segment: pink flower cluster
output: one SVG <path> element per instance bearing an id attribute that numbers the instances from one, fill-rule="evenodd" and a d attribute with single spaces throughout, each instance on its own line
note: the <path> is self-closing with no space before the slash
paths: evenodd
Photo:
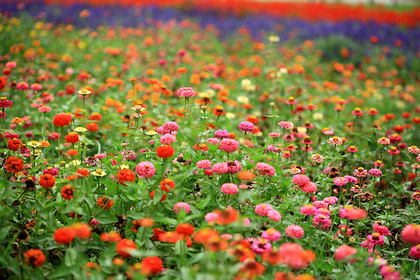
<path id="1" fill-rule="evenodd" d="M 294 184 L 296 184 L 300 187 L 303 192 L 308 193 L 315 193 L 317 190 L 317 186 L 312 182 L 310 180 L 306 175 L 302 175 L 298 174 L 296 175 L 294 175 L 292 179 Z"/>

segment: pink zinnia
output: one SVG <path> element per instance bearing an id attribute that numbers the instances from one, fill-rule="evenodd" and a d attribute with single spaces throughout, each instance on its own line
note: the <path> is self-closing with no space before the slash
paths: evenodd
<path id="1" fill-rule="evenodd" d="M 289 129 L 293 126 L 292 125 L 290 122 L 282 121 L 277 124 L 280 125 L 282 128 Z"/>
<path id="2" fill-rule="evenodd" d="M 282 218 L 281 213 L 276 210 L 270 210 L 267 212 L 267 216 L 270 220 L 275 221 L 277 222 L 281 220 Z"/>
<path id="3" fill-rule="evenodd" d="M 293 183 L 298 185 L 302 187 L 303 186 L 309 184 L 310 180 L 308 176 L 304 175 L 294 175 L 292 181 L 293 179 Z"/>
<path id="4" fill-rule="evenodd" d="M 378 233 L 384 236 L 387 235 L 392 235 L 387 227 L 382 225 L 376 224 L 373 227 L 373 231 Z"/>
<path id="5" fill-rule="evenodd" d="M 313 206 L 317 208 L 318 209 L 325 208 L 323 209 L 328 209 L 328 204 L 326 202 L 322 201 L 314 201 Z"/>
<path id="6" fill-rule="evenodd" d="M 300 226 L 296 225 L 291 225 L 287 227 L 285 231 L 286 231 L 286 236 L 291 237 L 289 238 L 294 238 L 299 239 L 303 237 L 304 235 L 304 231 Z"/>
<path id="7" fill-rule="evenodd" d="M 326 230 L 330 228 L 331 226 L 332 221 L 328 218 L 330 217 L 322 214 L 317 214 L 317 215 L 313 217 L 312 222 L 313 226 L 316 227 L 320 227 L 320 229 L 325 231 Z"/>
<path id="8" fill-rule="evenodd" d="M 420 244 L 420 225 L 414 224 L 410 224 L 403 228 L 401 235 L 405 243 L 417 245 L 415 244 Z"/>
<path id="9" fill-rule="evenodd" d="M 218 174 L 225 174 L 227 171 L 228 170 L 227 163 L 217 163 L 213 165 L 212 169 L 211 169 L 213 173 Z"/>
<path id="10" fill-rule="evenodd" d="M 211 161 L 209 160 L 201 160 L 197 162 L 196 166 L 201 169 L 207 169 L 211 168 Z"/>
<path id="11" fill-rule="evenodd" d="M 162 127 L 158 127 L 156 131 L 157 133 L 162 135 L 170 133 L 170 131 Z"/>
<path id="12" fill-rule="evenodd" d="M 136 167 L 136 173 L 141 177 L 151 178 L 154 175 L 156 171 L 155 167 L 151 162 L 145 161 L 144 162 L 140 162 Z"/>
<path id="13" fill-rule="evenodd" d="M 330 196 L 332 197 L 327 197 L 322 200 L 324 202 L 328 204 L 329 205 L 336 204 L 338 202 L 338 198 L 334 196 Z"/>
<path id="14" fill-rule="evenodd" d="M 220 142 L 220 140 L 216 138 L 208 138 L 206 141 L 206 142 L 211 144 L 216 145 Z"/>
<path id="15" fill-rule="evenodd" d="M 315 193 L 317 191 L 317 187 L 313 182 L 309 182 L 308 184 L 301 186 L 301 190 L 306 193 Z"/>
<path id="16" fill-rule="evenodd" d="M 218 218 L 219 217 L 218 214 L 214 213 L 208 213 L 207 215 L 206 213 L 205 219 L 209 224 L 212 223 L 214 223 Z"/>
<path id="17" fill-rule="evenodd" d="M 164 144 L 170 145 L 172 143 L 177 141 L 175 136 L 171 134 L 165 134 L 161 136 L 160 139 L 161 144 L 166 145 Z"/>
<path id="18" fill-rule="evenodd" d="M 309 205 L 306 205 L 300 208 L 300 213 L 306 215 L 312 216 L 316 214 L 316 210 L 318 209 L 311 204 L 307 204 Z"/>
<path id="19" fill-rule="evenodd" d="M 367 237 L 367 240 L 368 244 L 377 245 L 383 245 L 384 243 L 384 238 L 383 236 L 376 232 Z"/>
<path id="20" fill-rule="evenodd" d="M 281 137 L 281 134 L 279 133 L 278 133 L 273 132 L 269 133 L 269 136 L 273 138 L 277 138 Z"/>
<path id="21" fill-rule="evenodd" d="M 262 238 L 269 241 L 275 241 L 279 240 L 281 236 L 280 232 L 274 229 L 274 228 L 270 228 L 268 229 L 262 233 Z"/>
<path id="22" fill-rule="evenodd" d="M 226 194 L 230 195 L 234 195 L 234 194 L 238 193 L 238 186 L 232 183 L 226 183 L 221 186 L 221 191 Z"/>
<path id="23" fill-rule="evenodd" d="M 239 128 L 241 131 L 248 132 L 253 132 L 255 128 L 254 124 L 250 122 L 242 122 L 239 124 Z"/>
<path id="24" fill-rule="evenodd" d="M 44 113 L 50 112 L 52 109 L 49 107 L 44 105 L 44 106 L 39 107 L 38 110 L 39 112 Z"/>
<path id="25" fill-rule="evenodd" d="M 227 169 L 226 174 L 235 174 L 242 170 L 242 166 L 240 162 L 236 160 L 232 161 L 234 162 L 228 162 L 227 165 Z"/>
<path id="26" fill-rule="evenodd" d="M 233 139 L 224 139 L 220 141 L 219 146 L 218 148 L 226 152 L 230 153 L 234 152 L 238 149 L 239 145 L 239 142 Z"/>
<path id="27" fill-rule="evenodd" d="M 380 177 L 382 174 L 381 170 L 377 169 L 370 169 L 369 172 L 370 175 L 376 177 Z"/>
<path id="28" fill-rule="evenodd" d="M 410 252 L 409 256 L 415 258 L 420 259 L 420 244 L 416 245 L 418 246 L 413 246 L 410 250 Z"/>
<path id="29" fill-rule="evenodd" d="M 261 255 L 265 252 L 267 252 L 271 251 L 272 247 L 271 243 L 268 242 L 264 239 L 257 239 L 259 240 L 254 241 L 252 245 L 252 250 L 253 250 L 255 254 Z"/>
<path id="30" fill-rule="evenodd" d="M 355 177 L 347 175 L 345 175 L 344 178 L 345 178 L 349 181 L 348 182 L 355 184 L 357 183 L 358 179 Z"/>
<path id="31" fill-rule="evenodd" d="M 267 175 L 269 177 L 273 177 L 275 175 L 275 171 L 274 167 L 271 166 L 265 163 L 257 163 L 256 165 L 258 173 L 260 173 L 262 175 Z"/>
<path id="32" fill-rule="evenodd" d="M 261 204 L 256 205 L 255 210 L 256 214 L 262 216 L 266 216 L 271 209 L 272 211 L 272 209 L 271 205 L 263 203 Z"/>
<path id="33" fill-rule="evenodd" d="M 175 204 L 173 209 L 175 213 L 177 213 L 178 214 L 183 208 L 187 214 L 190 213 L 190 205 L 184 202 L 179 202 Z"/>
<path id="34" fill-rule="evenodd" d="M 357 168 L 359 169 L 355 169 L 353 174 L 355 175 L 353 176 L 360 177 L 366 177 L 367 175 L 367 171 L 363 169 L 365 168 L 362 167 Z"/>
<path id="35" fill-rule="evenodd" d="M 343 186 L 348 183 L 348 179 L 344 177 L 338 177 L 334 179 L 334 184 L 338 186 Z"/>
<path id="36" fill-rule="evenodd" d="M 189 97 L 194 97 L 196 95 L 194 91 L 191 87 L 183 87 L 178 90 L 178 96 Z"/>
<path id="37" fill-rule="evenodd" d="M 179 127 L 179 125 L 175 122 L 165 122 L 162 127 L 166 130 L 170 132 L 174 132 L 178 131 Z"/>
<path id="38" fill-rule="evenodd" d="M 344 260 L 344 262 L 351 263 L 353 263 L 357 261 L 357 259 L 351 257 L 357 253 L 357 249 L 347 245 L 340 245 L 335 252 L 334 256 L 338 262 Z"/>
<path id="39" fill-rule="evenodd" d="M 220 130 L 216 130 L 214 134 L 214 137 L 217 138 L 222 139 L 231 137 L 230 136 L 230 135 L 228 131 L 226 130 L 222 130 L 218 129 Z"/>

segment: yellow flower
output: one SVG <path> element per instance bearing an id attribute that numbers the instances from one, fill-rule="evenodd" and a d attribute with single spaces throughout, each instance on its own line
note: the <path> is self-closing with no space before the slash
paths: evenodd
<path id="1" fill-rule="evenodd" d="M 101 177 L 106 176 L 106 173 L 101 169 L 96 169 L 95 171 L 91 172 L 92 175 L 97 177 Z"/>
<path id="2" fill-rule="evenodd" d="M 158 134 L 157 133 L 157 132 L 153 130 L 150 130 L 146 132 L 146 135 L 151 136 Z"/>
<path id="3" fill-rule="evenodd" d="M 73 130 L 78 133 L 82 133 L 87 131 L 87 129 L 83 127 L 78 127 Z"/>
<path id="4" fill-rule="evenodd" d="M 280 38 L 279 37 L 275 35 L 270 35 L 272 36 L 269 36 L 268 40 L 271 42 L 279 42 L 280 40 Z"/>
<path id="5" fill-rule="evenodd" d="M 31 148 L 36 148 L 41 146 L 41 143 L 37 141 L 34 140 L 29 142 L 28 141 L 27 146 L 33 147 Z"/>
<path id="6" fill-rule="evenodd" d="M 78 91 L 78 93 L 84 96 L 92 94 L 91 93 L 91 91 L 85 88 L 82 88 L 82 89 Z"/>

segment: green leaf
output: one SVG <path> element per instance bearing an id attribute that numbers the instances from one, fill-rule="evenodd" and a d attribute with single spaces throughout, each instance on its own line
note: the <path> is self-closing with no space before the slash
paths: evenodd
<path id="1" fill-rule="evenodd" d="M 108 212 L 104 212 L 107 210 L 104 210 L 98 214 L 95 218 L 96 220 L 102 224 L 109 224 L 118 222 L 118 219 L 114 216 Z"/>

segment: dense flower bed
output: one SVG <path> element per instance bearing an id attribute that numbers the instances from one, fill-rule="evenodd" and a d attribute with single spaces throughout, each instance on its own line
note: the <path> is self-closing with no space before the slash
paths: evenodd
<path id="1" fill-rule="evenodd" d="M 383 46 L 374 34 L 350 46 L 330 39 L 280 41 L 275 28 L 265 30 L 257 41 L 246 27 L 222 39 L 216 26 L 203 25 L 184 14 L 182 21 L 167 17 L 165 21 L 153 20 L 172 10 L 148 8 L 140 11 L 160 11 L 162 15 L 151 15 L 147 25 L 87 27 L 101 7 L 68 11 L 79 17 L 77 26 L 55 19 L 50 21 L 47 13 L 35 19 L 23 14 L 30 5 L 2 13 L 0 28 L 1 109 L 0 188 L 2 202 L 0 206 L 0 277 L 15 279 L 144 279 L 416 279 L 420 265 L 420 191 L 418 184 L 420 121 L 418 62 L 407 58 L 416 56 L 416 38 L 408 38 L 406 50 L 397 40 L 392 47 Z M 65 9 L 49 6 L 51 11 L 63 16 Z M 380 33 L 392 27 L 377 25 L 375 30 Z M 399 30 L 401 37 L 417 30 Z"/>

